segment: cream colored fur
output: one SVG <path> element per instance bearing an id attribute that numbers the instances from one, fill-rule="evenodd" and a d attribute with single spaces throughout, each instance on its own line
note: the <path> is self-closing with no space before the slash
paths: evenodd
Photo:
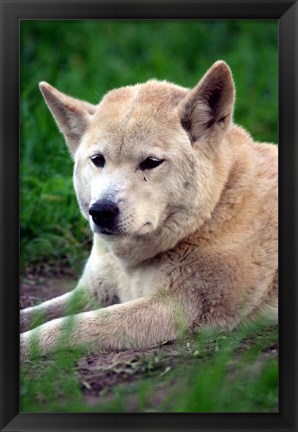
<path id="1" fill-rule="evenodd" d="M 254 142 L 248 133 L 232 122 L 234 98 L 234 85 L 230 69 L 223 61 L 218 61 L 210 68 L 195 88 L 190 90 L 169 83 L 152 80 L 145 83 L 113 90 L 107 94 L 97 106 L 66 96 L 46 83 L 39 84 L 45 100 L 66 140 L 74 161 L 74 185 L 80 207 L 94 234 L 93 248 L 77 287 L 72 292 L 21 312 L 21 357 L 28 358 L 32 338 L 38 333 L 41 354 L 47 354 L 61 348 L 59 342 L 70 313 L 69 304 L 75 295 L 79 300 L 71 331 L 63 340 L 63 349 L 80 346 L 99 351 L 150 347 L 178 337 L 187 330 L 196 331 L 205 326 L 214 326 L 230 330 L 242 321 L 254 319 L 261 314 L 277 319 L 278 254 L 277 247 L 277 189 L 278 185 L 277 146 Z M 89 215 L 89 205 L 106 197 L 118 203 L 120 211 L 117 235 L 101 234 Z M 155 157 L 165 162 L 153 169 L 142 171 L 139 165 L 148 157 Z M 90 158 L 97 154 L 103 154 L 106 160 L 104 168 L 95 167 Z M 37 312 L 45 323 L 31 331 L 33 317 Z M 111 306 L 116 297 L 120 303 Z"/>

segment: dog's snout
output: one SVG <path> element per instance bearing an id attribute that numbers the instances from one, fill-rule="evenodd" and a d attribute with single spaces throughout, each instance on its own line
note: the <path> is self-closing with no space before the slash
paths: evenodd
<path id="1" fill-rule="evenodd" d="M 89 209 L 89 213 L 92 217 L 95 224 L 103 228 L 112 228 L 116 218 L 119 213 L 119 208 L 117 204 L 111 201 L 103 200 L 105 201 L 100 201 L 95 203 L 91 205 Z"/>

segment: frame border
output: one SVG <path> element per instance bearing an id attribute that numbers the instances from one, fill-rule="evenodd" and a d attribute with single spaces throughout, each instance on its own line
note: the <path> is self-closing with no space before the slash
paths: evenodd
<path id="1" fill-rule="evenodd" d="M 1 410 L 0 427 L 2 431 L 55 430 L 146 431 L 155 430 L 188 431 L 192 430 L 211 431 L 298 431 L 298 403 L 297 338 L 298 331 L 297 309 L 297 233 L 296 222 L 298 213 L 297 186 L 297 174 L 294 169 L 297 165 L 298 131 L 297 121 L 298 41 L 297 27 L 298 19 L 298 2 L 285 0 L 233 0 L 153 1 L 140 1 L 56 0 L 0 0 L 1 26 L 1 103 L 0 190 L 0 291 L 1 323 Z M 19 413 L 19 309 L 18 300 L 19 278 L 19 130 L 18 126 L 19 108 L 19 22 L 22 19 L 279 19 L 279 173 L 279 216 L 280 286 L 282 290 L 280 297 L 280 399 L 280 413 L 232 414 L 187 414 L 182 413 L 156 414 L 152 413 L 136 414 L 63 413 L 43 414 Z"/>

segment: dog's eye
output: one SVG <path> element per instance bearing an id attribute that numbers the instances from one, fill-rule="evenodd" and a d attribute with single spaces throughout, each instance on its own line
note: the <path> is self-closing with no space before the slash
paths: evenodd
<path id="1" fill-rule="evenodd" d="M 96 155 L 91 157 L 91 160 L 96 167 L 98 167 L 102 168 L 105 164 L 105 160 L 103 156 L 101 155 Z"/>
<path id="2" fill-rule="evenodd" d="M 146 170 L 155 168 L 164 162 L 165 161 L 157 158 L 151 157 L 149 157 L 142 162 L 141 161 L 140 168 L 142 170 Z"/>

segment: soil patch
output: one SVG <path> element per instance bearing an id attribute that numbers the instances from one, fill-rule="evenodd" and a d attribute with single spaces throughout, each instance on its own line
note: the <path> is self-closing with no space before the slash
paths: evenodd
<path id="1" fill-rule="evenodd" d="M 33 306 L 41 302 L 61 295 L 69 291 L 74 288 L 76 284 L 76 280 L 74 277 L 68 276 L 62 278 L 60 277 L 47 278 L 29 273 L 22 279 L 20 289 L 20 307 L 21 309 Z"/>

